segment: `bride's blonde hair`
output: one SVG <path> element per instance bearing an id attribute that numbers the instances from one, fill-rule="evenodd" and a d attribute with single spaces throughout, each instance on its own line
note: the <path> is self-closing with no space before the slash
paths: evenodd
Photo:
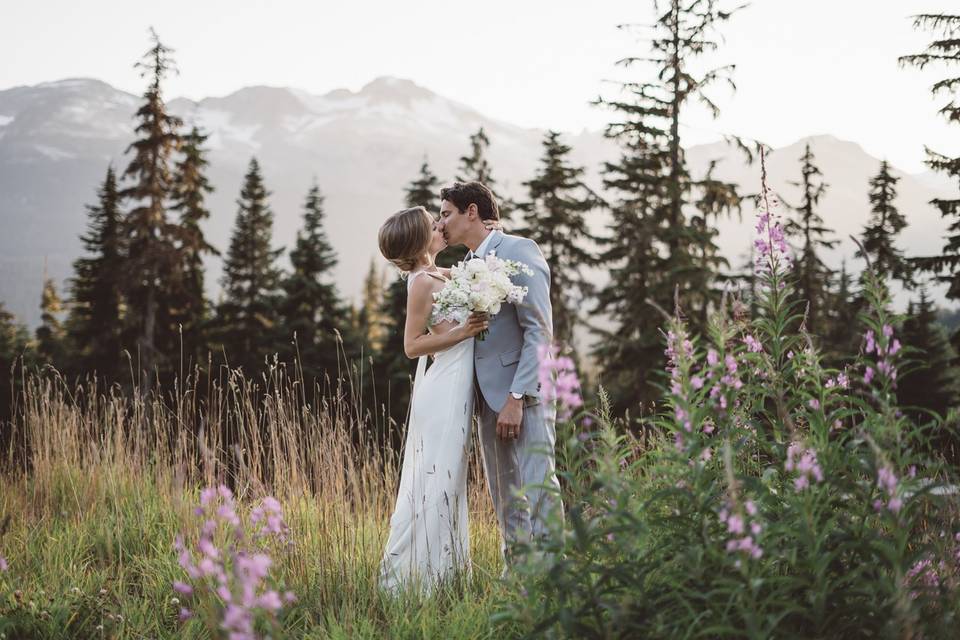
<path id="1" fill-rule="evenodd" d="M 424 207 L 419 206 L 400 211 L 394 214 L 384 222 L 379 231 L 378 237 L 380 250 L 383 256 L 403 272 L 410 272 L 416 265 L 419 259 L 428 252 L 432 238 L 434 219 Z"/>

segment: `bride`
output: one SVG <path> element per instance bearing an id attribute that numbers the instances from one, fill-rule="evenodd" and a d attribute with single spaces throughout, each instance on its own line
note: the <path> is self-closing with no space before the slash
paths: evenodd
<path id="1" fill-rule="evenodd" d="M 447 244 L 433 217 L 421 206 L 394 213 L 378 231 L 381 254 L 407 275 L 408 298 L 404 334 L 404 351 L 409 358 L 419 358 L 411 399 L 398 494 L 380 570 L 379 583 L 385 590 L 396 592 L 400 587 L 411 586 L 428 591 L 440 580 L 455 570 L 470 568 L 466 490 L 467 460 L 474 400 L 473 377 L 473 337 L 488 327 L 488 318 L 475 313 L 459 326 L 448 322 L 431 324 L 433 294 L 443 288 L 450 271 L 435 266 L 435 257 Z M 430 354 L 434 359 L 428 370 L 425 365 Z M 488 228 L 499 228 L 498 221 L 491 221 Z"/>

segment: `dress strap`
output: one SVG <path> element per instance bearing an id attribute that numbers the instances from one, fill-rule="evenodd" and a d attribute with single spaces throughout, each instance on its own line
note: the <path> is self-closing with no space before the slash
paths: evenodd
<path id="1" fill-rule="evenodd" d="M 407 285 L 409 289 L 414 279 L 420 275 L 424 273 L 433 278 L 438 279 L 442 282 L 446 283 L 449 280 L 439 273 L 422 270 L 418 270 L 416 271 L 410 272 L 407 278 Z"/>
<path id="2" fill-rule="evenodd" d="M 407 277 L 407 287 L 409 291 L 413 281 L 423 272 L 421 271 L 416 271 L 414 272 L 410 272 Z"/>

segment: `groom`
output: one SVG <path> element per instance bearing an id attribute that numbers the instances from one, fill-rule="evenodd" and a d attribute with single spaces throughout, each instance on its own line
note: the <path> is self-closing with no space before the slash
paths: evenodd
<path id="1" fill-rule="evenodd" d="M 509 564 L 508 551 L 512 544 L 542 535 L 546 529 L 545 517 L 556 508 L 562 516 L 563 511 L 555 469 L 555 408 L 540 402 L 538 347 L 550 343 L 552 336 L 552 310 L 550 300 L 550 270 L 535 241 L 484 228 L 484 220 L 499 220 L 499 208 L 491 190 L 481 182 L 456 183 L 441 190 L 440 228 L 449 245 L 464 244 L 470 250 L 467 259 L 495 252 L 497 257 L 521 262 L 532 268 L 533 276 L 521 274 L 513 278 L 514 284 L 528 287 L 528 294 L 520 305 L 504 304 L 499 313 L 491 318 L 487 338 L 474 342 L 475 380 L 481 452 L 489 489 L 503 538 L 502 550 Z M 543 484 L 552 487 L 553 491 L 543 489 Z"/>

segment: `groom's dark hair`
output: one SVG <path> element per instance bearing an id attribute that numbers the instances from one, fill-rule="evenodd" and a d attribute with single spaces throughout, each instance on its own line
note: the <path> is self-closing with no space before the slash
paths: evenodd
<path id="1" fill-rule="evenodd" d="M 462 214 L 472 203 L 477 206 L 478 214 L 481 220 L 500 220 L 499 208 L 492 190 L 481 182 L 474 181 L 466 183 L 454 182 L 451 186 L 440 189 L 441 200 L 446 200 L 453 203 Z"/>

